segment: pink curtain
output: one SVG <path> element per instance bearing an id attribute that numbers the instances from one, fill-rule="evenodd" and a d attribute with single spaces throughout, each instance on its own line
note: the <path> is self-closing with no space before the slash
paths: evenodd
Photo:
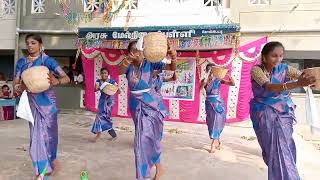
<path id="1" fill-rule="evenodd" d="M 111 77 L 117 81 L 120 85 L 120 78 L 118 74 L 118 68 L 117 64 L 122 60 L 126 52 L 121 50 L 105 49 L 82 49 L 82 59 L 84 70 L 86 87 L 85 88 L 85 104 L 86 108 L 92 111 L 96 111 L 97 97 L 94 91 L 94 85 L 97 78 L 99 78 L 100 69 L 103 67 L 107 67 L 109 69 Z M 238 88 L 232 93 L 237 95 L 236 108 L 236 116 L 226 120 L 229 122 L 239 122 L 248 119 L 249 115 L 249 102 L 252 96 L 251 87 L 251 77 L 250 73 L 253 66 L 258 63 L 257 59 L 263 46 L 267 41 L 267 37 L 264 37 L 240 47 L 240 53 L 238 58 L 242 61 L 240 84 Z M 173 108 L 178 108 L 179 112 L 179 119 L 168 118 L 173 121 L 196 123 L 201 123 L 205 122 L 204 119 L 199 118 L 199 107 L 203 106 L 200 100 L 200 93 L 199 89 L 200 83 L 199 70 L 197 67 L 195 91 L 195 101 L 186 101 L 180 100 L 178 107 L 170 107 L 169 100 L 165 100 L 165 104 L 168 109 Z M 234 59 L 232 54 L 232 50 L 219 50 L 217 51 L 200 52 L 200 58 L 207 58 L 217 64 L 228 64 L 229 74 L 233 72 L 232 63 L 227 63 Z M 125 95 L 121 97 L 120 94 L 116 94 L 116 104 L 114 107 L 112 116 L 130 117 L 129 106 L 130 105 L 122 103 L 128 101 L 129 93 L 127 86 L 124 90 Z M 222 96 L 226 102 L 227 111 L 229 111 L 228 96 L 230 96 L 229 91 L 229 87 L 222 85 Z M 182 52 L 177 55 L 180 57 L 195 57 L 195 52 Z M 120 103 L 119 98 L 122 98 Z"/>

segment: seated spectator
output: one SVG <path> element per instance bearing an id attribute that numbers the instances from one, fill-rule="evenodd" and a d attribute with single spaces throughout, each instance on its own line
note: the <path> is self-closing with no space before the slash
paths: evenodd
<path id="1" fill-rule="evenodd" d="M 1 98 L 8 99 L 13 98 L 11 96 L 11 92 L 9 86 L 7 85 L 3 85 L 1 88 Z"/>
<path id="2" fill-rule="evenodd" d="M 13 120 L 14 116 L 14 107 L 10 106 L 3 106 L 2 108 L 2 112 L 0 110 L 0 113 L 2 113 L 2 115 L 1 114 L 0 117 L 2 116 L 3 117 L 3 120 Z M 3 85 L 1 88 L 0 98 L 5 99 L 10 99 L 12 98 L 10 89 L 8 85 Z"/>
<path id="3" fill-rule="evenodd" d="M 75 84 L 82 84 L 84 80 L 83 76 L 80 72 L 79 74 L 79 71 L 75 70 L 73 72 L 74 77 L 73 75 L 73 80 Z"/>

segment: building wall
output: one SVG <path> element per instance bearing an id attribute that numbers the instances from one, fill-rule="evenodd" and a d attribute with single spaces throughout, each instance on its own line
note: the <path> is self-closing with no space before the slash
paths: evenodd
<path id="1" fill-rule="evenodd" d="M 49 0 L 45 1 L 45 13 L 32 13 L 32 0 L 21 0 L 20 9 L 19 7 L 20 15 L 20 20 L 19 29 L 20 33 L 19 42 L 19 49 L 25 49 L 25 35 L 30 32 L 35 32 L 41 34 L 44 42 L 45 49 L 52 50 L 52 49 L 61 50 L 65 50 L 76 49 L 76 33 L 75 28 L 67 24 L 65 18 L 58 14 L 62 14 L 59 4 L 55 3 L 55 1 Z M 75 3 L 76 6 L 73 8 L 81 10 L 80 3 Z"/>
<path id="2" fill-rule="evenodd" d="M 213 6 L 205 6 L 204 1 L 202 0 L 191 0 L 181 3 L 175 3 L 156 0 L 138 0 L 138 4 L 137 9 L 131 9 L 131 16 L 129 26 L 152 26 L 175 25 L 187 25 L 210 24 L 217 24 L 221 23 L 224 16 L 229 14 L 229 0 L 221 0 L 223 6 L 219 7 Z M 32 5 L 32 0 L 21 0 L 20 16 L 21 18 L 20 29 L 31 30 L 60 30 L 71 31 L 75 29 L 68 25 L 62 15 L 61 7 L 54 1 L 45 0 L 45 13 L 33 14 L 31 9 Z M 122 27 L 126 25 L 127 9 L 123 9 L 118 15 L 108 26 L 118 27 Z M 89 23 L 82 22 L 79 26 L 92 27 L 102 27 L 108 25 L 103 24 L 100 17 Z M 84 12 L 84 5 L 79 1 L 74 1 L 71 5 L 72 11 L 81 13 Z"/>
<path id="3" fill-rule="evenodd" d="M 269 0 L 270 4 L 264 5 L 250 5 L 250 0 L 237 0 L 235 1 L 230 1 L 231 17 L 234 22 L 240 23 L 242 34 L 242 44 L 262 36 L 268 35 L 271 40 L 277 40 L 283 42 L 287 50 L 293 52 L 297 51 L 302 52 L 307 52 L 299 56 L 311 56 L 307 51 L 319 51 L 320 49 L 319 43 L 320 39 L 320 0 Z M 314 53 L 312 58 L 320 59 L 319 53 Z"/>
<path id="4" fill-rule="evenodd" d="M 183 25 L 190 25 L 213 24 L 221 24 L 223 17 L 229 14 L 228 1 L 230 0 L 222 0 L 222 7 L 205 6 L 204 1 L 202 0 L 190 0 L 180 3 L 174 3 L 174 1 L 169 2 L 156 0 L 138 0 L 138 9 L 131 9 L 131 16 L 130 20 L 128 24 L 126 24 L 127 14 L 128 10 L 124 10 L 120 12 L 118 18 L 114 19 L 108 26 L 117 27 L 122 27 L 129 26 L 133 27 L 148 26 L 160 26 Z M 89 23 L 83 23 L 79 26 L 84 27 L 97 27 L 106 26 L 101 23 L 101 18 L 98 18 L 93 21 Z"/>
<path id="5" fill-rule="evenodd" d="M 62 12 L 60 7 L 58 3 L 55 2 L 55 0 L 46 0 L 45 3 L 45 12 L 43 13 L 32 13 L 32 0 L 21 0 L 21 6 L 19 9 L 21 14 L 20 15 L 21 21 L 20 25 L 20 29 L 31 30 L 59 30 L 72 31 L 73 29 L 72 27 L 67 24 L 65 20 L 62 16 L 61 14 Z M 83 9 L 81 3 L 74 3 L 75 6 L 73 7 L 74 11 L 80 11 Z M 82 2 L 77 0 L 76 0 L 78 2 Z"/>
<path id="6" fill-rule="evenodd" d="M 319 44 L 320 38 L 320 0 L 238 0 L 234 1 L 230 1 L 231 17 L 232 21 L 241 25 L 241 45 L 267 35 L 270 40 L 279 41 L 283 43 L 286 49 L 285 56 L 285 62 L 300 69 L 318 66 L 320 67 L 320 48 Z M 249 2 L 267 2 L 263 5 L 253 4 Z M 298 89 L 294 92 L 305 92 L 301 89 Z M 315 91 L 314 92 L 319 93 L 319 91 Z"/>
<path id="7" fill-rule="evenodd" d="M 53 49 L 60 50 L 65 50 L 76 49 L 76 42 L 77 38 L 76 34 L 52 34 L 40 33 L 42 36 L 44 48 L 47 50 L 55 50 Z M 26 49 L 25 42 L 25 38 L 26 34 L 21 34 L 19 41 L 19 45 L 20 49 Z"/>
<path id="8" fill-rule="evenodd" d="M 0 0 L 0 42 L 0 50 L 11 50 L 15 49 L 15 40 L 16 22 L 16 18 L 15 13 L 11 14 L 6 14 L 7 11 L 3 8 L 9 8 L 3 2 L 3 0 Z"/>
<path id="9" fill-rule="evenodd" d="M 16 23 L 16 4 L 14 1 L 11 5 L 6 3 L 2 0 L 0 0 L 0 72 L 5 74 L 6 78 L 11 80 L 13 76 L 14 58 L 15 41 Z"/>
<path id="10" fill-rule="evenodd" d="M 135 26 L 153 26 L 188 25 L 211 24 L 220 24 L 225 16 L 229 14 L 229 0 L 221 0 L 223 6 L 219 7 L 215 6 L 206 6 L 202 0 L 191 0 L 181 3 L 175 3 L 156 0 L 138 0 L 137 8 L 132 8 L 129 24 L 126 24 L 127 14 L 127 9 L 123 9 L 114 20 L 107 24 L 103 23 L 101 16 L 90 22 L 82 22 L 78 25 L 81 27 L 102 27 L 109 26 L 116 27 Z M 32 0 L 21 0 L 19 11 L 20 11 L 20 19 L 19 30 L 21 35 L 19 39 L 19 48 L 24 50 L 24 36 L 26 33 L 31 31 L 43 33 L 45 49 L 75 49 L 76 33 L 77 27 L 68 24 L 62 14 L 61 8 L 55 1 L 49 0 L 45 0 L 45 13 L 32 13 Z M 82 1 L 70 1 L 72 2 L 70 6 L 73 12 L 84 13 L 84 6 Z"/>
<path id="11" fill-rule="evenodd" d="M 9 18 L 3 17 L 5 18 L 0 19 L 0 43 L 0 49 L 3 50 L 14 50 L 15 48 L 15 40 L 16 24 L 15 18 Z"/>

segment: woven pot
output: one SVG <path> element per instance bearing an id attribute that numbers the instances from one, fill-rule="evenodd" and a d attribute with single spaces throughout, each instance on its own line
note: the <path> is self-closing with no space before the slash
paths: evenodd
<path id="1" fill-rule="evenodd" d="M 29 68 L 23 72 L 21 76 L 24 83 L 30 92 L 34 93 L 38 93 L 43 92 L 49 89 L 50 85 L 48 78 L 49 78 L 48 73 L 49 75 L 49 69 L 45 66 L 37 66 Z"/>
<path id="2" fill-rule="evenodd" d="M 313 68 L 309 68 L 304 70 L 305 73 L 309 75 L 314 76 L 316 79 L 315 86 L 310 89 L 316 90 L 320 90 L 320 67 L 315 67 Z"/>
<path id="3" fill-rule="evenodd" d="M 116 94 L 116 93 L 118 90 L 118 86 L 112 84 L 108 84 L 108 86 L 107 84 L 103 90 L 104 93 L 108 95 L 112 95 Z"/>
<path id="4" fill-rule="evenodd" d="M 228 71 L 228 70 L 222 67 L 213 66 L 212 68 L 212 72 L 213 76 L 219 79 L 223 79 L 226 75 Z"/>
<path id="5" fill-rule="evenodd" d="M 164 34 L 156 32 L 155 32 L 147 34 L 144 38 L 144 49 L 143 51 L 145 58 L 151 62 L 159 62 L 166 57 L 168 45 L 167 47 L 167 38 Z"/>

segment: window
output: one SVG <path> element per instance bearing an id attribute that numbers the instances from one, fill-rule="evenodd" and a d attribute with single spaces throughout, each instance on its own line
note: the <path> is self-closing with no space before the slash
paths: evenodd
<path id="1" fill-rule="evenodd" d="M 99 9 L 101 2 L 100 4 L 100 0 L 85 0 L 84 3 L 84 12 L 93 12 L 97 10 L 98 9 Z"/>
<path id="2" fill-rule="evenodd" d="M 85 0 L 84 3 L 84 12 L 92 12 L 96 11 L 100 8 L 102 8 L 102 9 L 109 3 L 107 2 L 101 3 L 101 0 Z M 134 10 L 138 9 L 138 0 L 131 0 L 129 5 L 125 8 L 132 10 Z M 115 6 L 119 7 L 121 3 L 119 3 Z"/>
<path id="3" fill-rule="evenodd" d="M 45 0 L 32 0 L 32 7 L 31 12 L 32 14 L 45 13 Z"/>
<path id="4" fill-rule="evenodd" d="M 222 1 L 223 0 L 204 0 L 204 5 L 208 7 L 212 7 L 221 5 Z"/>
<path id="5" fill-rule="evenodd" d="M 270 5 L 271 1 L 272 0 L 249 0 L 249 4 L 252 5 Z"/>
<path id="6" fill-rule="evenodd" d="M 3 15 L 14 15 L 16 10 L 16 5 L 15 0 L 2 0 L 2 11 Z"/>
<path id="7" fill-rule="evenodd" d="M 138 9 L 138 0 L 131 0 L 128 8 L 130 10 L 134 10 Z"/>

